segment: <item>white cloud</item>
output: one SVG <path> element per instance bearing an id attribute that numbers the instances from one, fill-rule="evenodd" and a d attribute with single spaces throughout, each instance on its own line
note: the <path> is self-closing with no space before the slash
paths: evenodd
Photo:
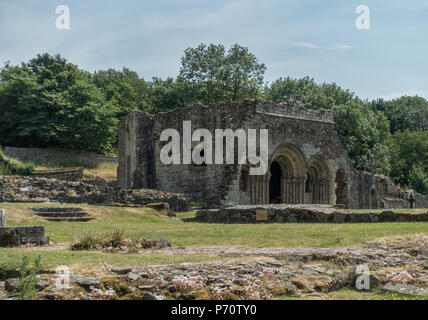
<path id="1" fill-rule="evenodd" d="M 308 48 L 317 49 L 315 48 L 320 48 L 319 46 L 313 43 L 307 42 L 293 42 L 289 43 L 293 46 L 295 46 Z"/>
<path id="2" fill-rule="evenodd" d="M 322 49 L 336 51 L 341 51 L 353 49 L 354 47 L 349 45 L 343 44 L 337 44 L 333 46 L 326 47 L 320 46 L 314 43 L 310 42 L 290 42 L 290 45 L 295 46 L 313 49 Z"/>
<path id="3" fill-rule="evenodd" d="M 339 44 L 335 45 L 326 49 L 330 50 L 334 50 L 336 51 L 349 50 L 354 48 L 354 47 L 349 45 L 343 44 Z"/>

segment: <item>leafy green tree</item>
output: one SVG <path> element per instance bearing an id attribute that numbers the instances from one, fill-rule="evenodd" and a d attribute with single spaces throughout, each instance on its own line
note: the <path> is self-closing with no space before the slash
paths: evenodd
<path id="1" fill-rule="evenodd" d="M 372 103 L 372 108 L 376 111 L 380 111 L 384 113 L 390 121 L 391 131 L 393 133 L 397 131 L 403 131 L 407 129 L 413 131 L 428 130 L 428 101 L 422 97 L 414 96 L 412 97 L 408 96 L 405 96 L 389 101 L 381 99 L 374 100 Z"/>
<path id="2" fill-rule="evenodd" d="M 369 106 L 354 101 L 352 104 L 335 106 L 333 110 L 336 130 L 355 167 L 360 170 L 365 170 L 374 173 L 384 174 L 388 175 L 391 171 L 390 158 L 390 151 L 387 143 L 390 136 L 388 119 L 381 113 L 377 114 L 372 111 Z"/>
<path id="3" fill-rule="evenodd" d="M 409 172 L 408 180 L 409 186 L 412 189 L 419 193 L 423 194 L 428 195 L 428 174 L 424 171 L 423 167 L 418 165 L 414 165 Z"/>
<path id="4" fill-rule="evenodd" d="M 255 98 L 261 95 L 266 67 L 245 47 L 235 44 L 226 53 L 225 46 L 211 44 L 208 46 L 202 44 L 195 48 L 189 48 L 185 50 L 184 55 L 181 60 L 182 64 L 179 77 L 184 81 L 191 82 L 194 86 L 194 100 L 207 104 L 223 100 L 242 100 L 246 98 Z"/>
<path id="5" fill-rule="evenodd" d="M 285 78 L 281 78 L 272 83 L 271 86 L 265 89 L 266 99 L 278 102 L 286 100 L 295 100 L 299 101 L 307 107 L 313 109 L 326 108 L 331 109 L 334 104 L 334 100 L 326 95 L 318 84 L 315 83 L 314 79 L 307 77 L 300 79 L 293 79 L 289 77 Z"/>
<path id="6" fill-rule="evenodd" d="M 281 78 L 272 83 L 271 86 L 265 89 L 265 95 L 267 99 L 277 102 L 288 100 L 297 100 L 304 104 L 306 108 L 317 109 L 324 108 L 331 109 L 336 105 L 341 105 L 351 103 L 355 100 L 360 101 L 352 93 L 347 90 L 344 90 L 335 84 L 328 84 L 324 83 L 320 85 L 315 82 L 313 78 L 306 77 L 299 79 L 288 78 Z"/>
<path id="7" fill-rule="evenodd" d="M 392 170 L 391 175 L 394 180 L 402 185 L 406 185 L 409 184 L 409 179 L 410 170 L 415 166 L 421 167 L 425 173 L 428 173 L 428 131 L 417 131 L 415 132 L 408 130 L 396 132 L 392 137 L 390 142 L 392 158 L 391 165 L 392 163 Z"/>
<path id="8" fill-rule="evenodd" d="M 0 144 L 5 145 L 28 147 L 45 147 L 49 146 L 93 150 L 100 152 L 106 152 L 111 151 L 115 144 L 116 128 L 118 121 L 115 117 L 115 111 L 112 105 L 106 101 L 101 91 L 91 83 L 88 73 L 82 71 L 58 55 L 54 56 L 44 54 L 18 66 L 12 66 L 7 63 L 0 71 Z"/>
<path id="9" fill-rule="evenodd" d="M 119 119 L 133 110 L 148 110 L 150 107 L 148 98 L 150 89 L 148 83 L 143 79 L 139 77 L 137 73 L 126 68 L 124 68 L 120 71 L 114 69 L 102 70 L 94 73 L 91 78 L 93 83 L 103 92 L 106 101 L 109 101 L 114 107 L 115 113 L 115 117 Z"/>

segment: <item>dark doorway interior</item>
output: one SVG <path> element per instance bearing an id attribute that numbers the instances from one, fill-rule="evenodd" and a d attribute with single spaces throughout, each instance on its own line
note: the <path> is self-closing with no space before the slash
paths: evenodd
<path id="1" fill-rule="evenodd" d="M 270 174 L 271 174 L 269 186 L 269 197 L 270 203 L 280 203 L 281 201 L 281 184 L 282 172 L 280 166 L 277 162 L 273 162 L 270 168 Z"/>
<path id="2" fill-rule="evenodd" d="M 335 186 L 336 204 L 341 204 L 345 206 L 347 209 L 348 205 L 347 186 L 347 181 L 345 173 L 343 169 L 339 169 L 336 173 Z"/>
<path id="3" fill-rule="evenodd" d="M 377 198 L 375 189 L 371 189 L 371 209 L 377 209 L 378 205 L 377 207 Z"/>

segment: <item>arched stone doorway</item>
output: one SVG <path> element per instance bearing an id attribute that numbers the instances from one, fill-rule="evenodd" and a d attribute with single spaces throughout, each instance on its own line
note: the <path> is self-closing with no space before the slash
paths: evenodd
<path id="1" fill-rule="evenodd" d="M 370 197 L 371 210 L 372 209 L 376 209 L 378 208 L 377 201 L 376 191 L 373 187 L 371 190 Z"/>
<path id="2" fill-rule="evenodd" d="M 288 145 L 277 149 L 277 151 L 272 155 L 271 169 L 274 165 L 276 177 L 271 173 L 270 180 L 274 179 L 278 179 L 279 169 L 280 171 L 279 179 L 280 185 L 280 203 L 284 203 L 295 204 L 304 203 L 304 197 L 306 174 L 306 164 L 305 159 L 301 151 L 296 147 L 292 145 Z M 269 183 L 269 187 L 275 183 L 276 183 L 276 190 L 278 190 L 277 186 L 278 180 L 273 180 L 275 182 Z M 269 202 L 277 201 L 276 199 Z"/>
<path id="3" fill-rule="evenodd" d="M 307 175 L 306 186 L 305 190 L 306 196 L 306 202 L 314 204 L 326 204 L 330 203 L 330 185 L 331 181 L 329 172 L 327 164 L 325 160 L 319 156 L 315 156 L 309 163 Z"/>
<path id="4" fill-rule="evenodd" d="M 346 175 L 343 169 L 341 169 L 341 168 L 337 170 L 335 180 L 335 190 L 336 204 L 341 204 L 345 206 L 345 208 L 348 208 L 348 183 Z"/>
<path id="5" fill-rule="evenodd" d="M 280 166 L 278 162 L 275 161 L 271 164 L 270 169 L 269 194 L 269 202 L 272 203 L 281 203 L 282 181 L 282 171 Z"/>

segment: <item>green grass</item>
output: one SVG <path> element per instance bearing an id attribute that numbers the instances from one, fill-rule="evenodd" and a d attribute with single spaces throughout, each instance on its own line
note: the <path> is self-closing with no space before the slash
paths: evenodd
<path id="1" fill-rule="evenodd" d="M 63 163 L 65 162 L 55 163 L 49 163 L 49 164 L 37 162 L 32 162 L 36 170 L 49 170 L 61 168 L 61 169 L 74 168 L 80 167 L 84 169 L 83 172 L 84 177 L 91 179 L 99 178 L 103 179 L 107 181 L 112 181 L 116 180 L 117 176 L 117 170 L 118 164 L 114 163 L 87 164 L 83 164 L 76 162 L 71 162 Z"/>
<path id="2" fill-rule="evenodd" d="M 34 165 L 31 163 L 25 163 L 12 159 L 9 158 L 4 155 L 0 147 L 0 175 L 30 175 L 33 173 L 34 169 Z"/>
<path id="3" fill-rule="evenodd" d="M 23 255 L 27 254 L 33 258 L 40 254 L 44 263 L 51 267 L 63 264 L 70 266 L 74 269 L 93 269 L 100 263 L 105 262 L 117 266 L 206 261 L 221 258 L 193 255 L 182 255 L 162 253 L 154 254 L 114 254 L 84 251 L 74 252 L 68 249 L 71 243 L 87 232 L 112 232 L 118 229 L 124 230 L 127 237 L 151 239 L 166 238 L 175 246 L 239 246 L 262 247 L 347 247 L 360 245 L 369 240 L 387 236 L 421 233 L 428 232 L 428 222 L 400 223 L 323 224 L 308 223 L 266 224 L 216 224 L 192 222 L 185 222 L 181 219 L 190 219 L 195 217 L 195 212 L 179 213 L 177 218 L 168 217 L 165 213 L 146 208 L 57 204 L 11 203 L 2 203 L 0 207 L 7 210 L 7 226 L 26 225 L 45 225 L 46 234 L 50 236 L 52 247 L 41 247 L 0 249 L 0 262 L 21 261 Z M 67 223 L 49 222 L 32 214 L 30 207 L 81 207 L 97 219 L 86 223 Z"/>
<path id="4" fill-rule="evenodd" d="M 423 233 L 428 231 L 428 222 L 372 223 L 343 224 L 306 223 L 266 224 L 218 224 L 191 222 L 183 222 L 180 218 L 191 218 L 195 216 L 195 212 L 179 213 L 177 218 L 170 218 L 163 214 L 150 209 L 103 206 L 73 205 L 83 208 L 97 219 L 92 221 L 83 223 L 67 223 L 49 222 L 32 215 L 29 207 L 42 206 L 59 206 L 51 204 L 4 204 L 1 206 L 7 210 L 7 220 L 9 225 L 43 224 L 46 228 L 46 232 L 53 242 L 72 242 L 86 232 L 112 232 L 118 229 L 124 230 L 128 237 L 154 239 L 163 237 L 171 241 L 174 246 L 240 246 L 263 247 L 338 247 L 359 245 L 366 241 L 381 237 L 417 233 Z"/>
<path id="5" fill-rule="evenodd" d="M 13 248 L 0 248 L 0 266 L 3 264 L 15 265 L 22 260 L 22 257 L 26 255 L 33 261 L 39 254 L 42 259 L 42 265 L 44 269 L 55 270 L 56 266 L 67 265 L 72 271 L 91 271 L 97 268 L 100 263 L 107 263 L 113 266 L 133 266 L 152 265 L 173 264 L 187 262 L 185 263 L 220 260 L 220 258 L 211 256 L 193 255 L 183 255 L 153 254 L 149 255 L 145 254 L 113 254 L 97 252 L 83 251 L 71 251 L 62 249 L 57 251 L 47 251 L 31 249 Z"/>

